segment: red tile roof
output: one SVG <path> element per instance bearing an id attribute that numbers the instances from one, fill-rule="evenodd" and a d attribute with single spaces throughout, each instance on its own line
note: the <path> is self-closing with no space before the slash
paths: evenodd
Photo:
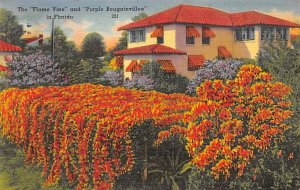
<path id="1" fill-rule="evenodd" d="M 153 32 L 152 31 L 151 37 L 164 37 L 164 31 L 162 26 L 157 27 Z"/>
<path id="2" fill-rule="evenodd" d="M 194 26 L 187 26 L 186 29 L 186 37 L 200 37 L 201 35 L 200 34 Z"/>
<path id="3" fill-rule="evenodd" d="M 163 45 L 157 44 L 152 44 L 154 45 L 150 45 L 138 47 L 126 49 L 115 51 L 114 54 L 117 55 L 135 54 L 186 54 L 186 52 L 172 48 Z"/>
<path id="4" fill-rule="evenodd" d="M 33 42 L 43 40 L 43 35 L 39 35 L 39 36 L 29 38 L 25 38 L 25 43 L 28 44 L 32 43 Z"/>
<path id="5" fill-rule="evenodd" d="M 23 49 L 18 46 L 13 45 L 9 43 L 5 42 L 1 40 L 0 41 L 0 52 L 10 52 L 23 51 L 21 50 Z"/>
<path id="6" fill-rule="evenodd" d="M 202 67 L 205 60 L 204 56 L 202 55 L 189 55 L 188 58 L 188 69 L 189 71 L 196 70 Z"/>
<path id="7" fill-rule="evenodd" d="M 175 73 L 176 71 L 174 66 L 172 65 L 171 60 L 157 60 L 157 63 L 159 63 L 161 67 L 161 69 L 168 73 Z"/>
<path id="8" fill-rule="evenodd" d="M 227 48 L 223 46 L 219 46 L 218 49 L 218 56 L 222 58 L 228 58 L 232 56 L 230 52 L 226 49 Z"/>
<path id="9" fill-rule="evenodd" d="M 9 68 L 5 66 L 1 65 L 0 66 L 0 71 L 3 72 L 8 72 L 9 70 Z"/>
<path id="10" fill-rule="evenodd" d="M 288 21 L 278 18 L 268 15 L 259 12 L 253 11 L 246 11 L 248 12 L 243 12 L 230 14 L 231 18 L 232 18 L 233 26 L 238 26 L 257 25 L 269 25 L 276 26 L 295 27 L 300 27 L 298 24 Z"/>
<path id="11" fill-rule="evenodd" d="M 208 27 L 202 27 L 202 33 L 203 37 L 215 38 L 214 37 L 216 36 L 214 32 Z"/>
<path id="12" fill-rule="evenodd" d="M 268 15 L 253 11 L 237 13 L 227 13 L 223 11 L 216 9 L 207 7 L 203 7 L 187 5 L 179 5 L 177 6 L 155 14 L 145 18 L 118 28 L 118 30 L 125 30 L 149 26 L 166 24 L 175 23 L 198 24 L 208 25 L 215 26 L 235 26 L 258 25 L 256 24 L 265 25 L 270 25 L 292 27 L 300 27 L 300 25 L 295 23 L 274 17 Z"/>

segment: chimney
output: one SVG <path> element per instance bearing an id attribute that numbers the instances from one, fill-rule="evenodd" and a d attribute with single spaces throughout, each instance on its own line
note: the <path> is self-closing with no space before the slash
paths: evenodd
<path id="1" fill-rule="evenodd" d="M 39 42 L 38 40 L 39 44 L 39 45 L 43 45 L 43 34 L 40 34 L 39 37 Z"/>

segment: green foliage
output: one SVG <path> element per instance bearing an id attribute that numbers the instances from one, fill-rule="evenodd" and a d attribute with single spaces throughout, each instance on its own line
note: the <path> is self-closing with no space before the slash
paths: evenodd
<path id="1" fill-rule="evenodd" d="M 187 87 L 189 83 L 189 79 L 181 75 L 174 73 L 167 73 L 161 69 L 160 64 L 155 62 L 151 62 L 146 64 L 142 67 L 142 68 L 140 72 L 141 75 L 148 75 L 154 82 L 154 89 L 160 92 L 167 93 L 185 93 L 187 89 Z"/>
<path id="2" fill-rule="evenodd" d="M 72 71 L 71 71 L 69 80 L 69 84 L 88 83 L 93 83 L 93 84 L 101 82 L 100 81 L 100 75 L 101 77 L 100 68 L 103 66 L 101 61 L 98 59 L 85 59 L 81 61 L 80 64 L 76 65 Z"/>
<path id="3" fill-rule="evenodd" d="M 12 44 L 20 46 L 24 46 L 24 42 L 21 38 L 21 37 L 24 33 L 23 27 L 18 21 L 16 15 L 14 15 L 12 11 L 7 10 L 3 8 L 1 8 L 0 11 L 0 40 L 2 40 Z"/>
<path id="4" fill-rule="evenodd" d="M 188 176 L 191 166 L 190 159 L 184 147 L 177 138 L 168 140 L 170 141 L 164 142 L 156 151 L 156 155 L 151 157 L 149 161 L 148 171 L 149 175 L 149 182 L 151 185 L 151 187 L 159 187 L 156 189 L 169 189 L 173 190 L 186 189 Z"/>
<path id="5" fill-rule="evenodd" d="M 141 11 L 138 15 L 131 18 L 132 21 L 137 21 L 142 19 L 148 17 L 148 15 L 146 13 L 142 12 Z"/>
<path id="6" fill-rule="evenodd" d="M 135 157 L 135 163 L 132 170 L 118 177 L 114 185 L 114 189 L 118 190 L 125 189 L 129 190 L 134 189 L 142 189 L 157 190 L 155 189 L 173 190 L 186 189 L 186 183 L 191 166 L 189 157 L 183 145 L 178 138 L 171 139 L 163 143 L 158 147 L 154 145 L 154 144 L 161 129 L 153 124 L 153 122 L 148 120 L 142 124 L 134 126 L 129 133 L 133 143 L 132 147 Z M 147 179 L 144 178 L 144 170 L 147 169 Z"/>
<path id="7" fill-rule="evenodd" d="M 103 37 L 98 33 L 94 32 L 86 35 L 81 45 L 82 51 L 82 57 L 85 58 L 94 58 L 101 57 L 104 55 L 105 51 L 105 45 L 103 41 Z"/>
<path id="8" fill-rule="evenodd" d="M 299 76 L 300 70 L 300 50 L 292 49 L 287 46 L 287 42 L 282 40 L 275 41 L 270 41 L 263 44 L 258 56 L 258 63 L 266 72 L 270 72 L 273 76 L 276 81 L 284 82 L 292 87 L 293 91 L 291 96 L 291 100 L 293 104 L 296 111 L 294 115 L 295 121 L 293 121 L 294 124 L 299 125 L 300 121 L 300 75 Z"/>
<path id="9" fill-rule="evenodd" d="M 29 166 L 24 163 L 25 157 L 20 149 L 8 143 L 0 134 L 0 189 L 7 190 L 17 190 L 22 189 L 37 190 L 41 189 L 48 190 L 60 190 L 67 189 L 57 185 L 49 187 L 42 188 L 44 181 L 40 175 L 41 169 L 31 166 Z"/>
<path id="10" fill-rule="evenodd" d="M 298 35 L 295 40 L 292 41 L 292 44 L 295 49 L 300 49 L 300 35 Z"/>

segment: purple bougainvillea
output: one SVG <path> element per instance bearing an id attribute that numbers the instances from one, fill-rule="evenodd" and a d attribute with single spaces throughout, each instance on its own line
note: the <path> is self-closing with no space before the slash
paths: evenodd
<path id="1" fill-rule="evenodd" d="M 131 80 L 128 80 L 123 83 L 123 86 L 130 89 L 150 90 L 153 90 L 155 86 L 154 84 L 154 80 L 152 80 L 150 76 L 146 75 L 136 74 L 134 74 Z"/>
<path id="2" fill-rule="evenodd" d="M 9 82 L 11 86 L 22 87 L 27 87 L 57 85 L 61 85 L 66 84 L 67 80 L 58 67 L 59 63 L 54 63 L 50 55 L 48 56 L 41 53 L 33 53 L 35 54 L 25 55 L 17 54 L 13 55 L 13 59 L 7 63 L 10 69 L 8 77 Z"/>
<path id="3" fill-rule="evenodd" d="M 232 59 L 228 60 L 223 60 L 205 61 L 204 66 L 195 72 L 195 76 L 190 82 L 187 88 L 187 93 L 190 94 L 195 94 L 196 90 L 196 86 L 197 87 L 206 80 L 222 79 L 224 80 L 233 79 L 236 75 L 240 67 L 243 63 L 243 61 L 239 60 Z"/>

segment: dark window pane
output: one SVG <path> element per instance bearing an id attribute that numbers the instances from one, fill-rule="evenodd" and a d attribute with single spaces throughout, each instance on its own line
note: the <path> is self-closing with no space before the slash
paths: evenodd
<path id="1" fill-rule="evenodd" d="M 202 37 L 202 44 L 210 44 L 210 38 L 208 37 Z"/>
<path id="2" fill-rule="evenodd" d="M 194 44 L 195 42 L 194 41 L 194 37 L 186 37 L 186 44 Z"/>
<path id="3" fill-rule="evenodd" d="M 162 37 L 157 37 L 157 44 L 163 44 L 164 42 L 164 38 Z"/>

